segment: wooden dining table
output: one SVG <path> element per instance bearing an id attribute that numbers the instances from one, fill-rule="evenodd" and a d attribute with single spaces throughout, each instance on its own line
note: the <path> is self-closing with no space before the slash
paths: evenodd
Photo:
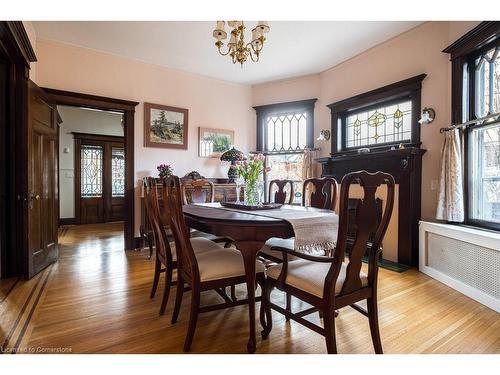
<path id="1" fill-rule="evenodd" d="M 235 240 L 237 248 L 243 255 L 249 305 L 249 337 L 247 348 L 249 353 L 254 353 L 256 349 L 255 318 L 255 300 L 256 262 L 257 254 L 267 240 L 272 237 L 287 238 L 294 237 L 294 231 L 290 223 L 283 219 L 272 218 L 264 216 L 259 216 L 258 211 L 226 210 L 218 203 L 184 205 L 184 215 L 187 226 L 200 231 L 218 236 L 227 236 Z M 299 206 L 287 206 L 288 209 L 305 210 Z M 319 209 L 313 209 L 309 207 L 307 210 L 326 211 Z"/>

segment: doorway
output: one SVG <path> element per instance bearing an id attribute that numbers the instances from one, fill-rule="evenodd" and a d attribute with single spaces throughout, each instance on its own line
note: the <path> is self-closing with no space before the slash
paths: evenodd
<path id="1" fill-rule="evenodd" d="M 135 193 L 134 188 L 134 120 L 135 108 L 138 102 L 84 94 L 48 88 L 43 88 L 60 110 L 68 109 L 85 111 L 87 113 L 114 115 L 120 119 L 120 133 L 108 134 L 98 134 L 101 126 L 97 126 L 97 121 L 88 121 L 84 131 L 60 131 L 60 149 L 61 155 L 69 156 L 74 168 L 75 162 L 75 139 L 74 135 L 78 133 L 85 133 L 87 138 L 94 136 L 106 135 L 122 137 L 123 155 L 124 173 L 123 180 L 123 197 L 116 196 L 109 201 L 108 213 L 104 220 L 108 221 L 123 218 L 125 250 L 135 249 L 134 206 Z M 67 175 L 71 176 L 65 179 L 70 182 L 60 179 L 60 200 L 67 199 L 64 190 L 63 184 L 70 185 L 74 195 L 75 193 L 75 177 L 80 176 L 75 169 Z M 73 215 L 64 217 L 62 211 L 60 217 L 67 220 L 61 220 L 59 224 L 77 224 L 76 215 L 77 205 L 73 202 Z M 64 141 L 62 137 L 69 137 L 69 146 L 61 145 Z M 60 176 L 66 176 L 62 170 L 66 168 L 67 164 L 63 164 L 61 159 L 60 169 L 63 174 Z M 115 161 L 118 161 L 118 147 L 115 147 Z M 64 114 L 61 114 L 63 122 L 61 129 L 64 129 Z M 70 147 L 67 154 L 63 147 Z M 103 184 L 103 193 L 105 188 Z"/>
<path id="2" fill-rule="evenodd" d="M 58 105 L 58 110 L 62 119 L 59 134 L 60 143 L 59 150 L 59 158 L 60 162 L 59 175 L 60 202 L 59 219 L 60 225 L 76 224 L 77 225 L 124 221 L 125 173 L 126 169 L 125 150 L 125 143 L 122 112 L 98 110 L 80 107 Z"/>

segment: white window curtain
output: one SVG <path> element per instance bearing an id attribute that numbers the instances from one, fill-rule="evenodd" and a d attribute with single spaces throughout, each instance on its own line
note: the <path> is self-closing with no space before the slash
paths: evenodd
<path id="1" fill-rule="evenodd" d="M 314 178 L 317 176 L 316 169 L 316 165 L 314 162 L 315 155 L 314 151 L 310 150 L 305 150 L 304 153 L 303 158 L 302 175 L 302 179 L 304 180 L 312 178 Z"/>
<path id="2" fill-rule="evenodd" d="M 441 153 L 441 173 L 439 189 L 439 194 L 436 218 L 440 220 L 444 220 L 452 222 L 464 222 L 464 199 L 463 184 L 462 157 L 460 137 L 460 130 L 454 129 L 444 132 L 444 141 Z"/>

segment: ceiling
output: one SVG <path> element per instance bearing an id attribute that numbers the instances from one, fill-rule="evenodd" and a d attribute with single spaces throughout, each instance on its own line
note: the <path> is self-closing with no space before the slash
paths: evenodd
<path id="1" fill-rule="evenodd" d="M 202 21 L 128 22 L 117 21 L 107 22 L 79 22 L 39 21 L 33 22 L 38 38 L 76 45 L 158 65 L 241 84 L 253 84 L 321 72 L 416 26 L 422 22 L 387 21 L 269 21 L 270 31 L 266 36 L 267 40 L 259 63 L 247 62 L 242 69 L 239 65 L 233 65 L 229 57 L 222 57 L 217 52 L 212 35 L 215 23 Z M 255 22 L 247 21 L 248 31 L 254 27 Z"/>

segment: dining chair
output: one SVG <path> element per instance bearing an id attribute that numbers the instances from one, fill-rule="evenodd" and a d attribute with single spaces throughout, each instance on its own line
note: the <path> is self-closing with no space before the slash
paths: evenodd
<path id="1" fill-rule="evenodd" d="M 167 304 L 172 283 L 172 278 L 173 270 L 177 268 L 177 255 L 175 246 L 175 242 L 169 242 L 167 232 L 164 221 L 161 214 L 158 199 L 157 181 L 153 178 L 148 178 L 146 183 L 148 187 L 145 191 L 145 201 L 147 209 L 149 223 L 152 230 L 156 251 L 156 255 L 153 282 L 150 298 L 154 298 L 158 286 L 160 275 L 165 272 L 165 284 L 160 311 L 160 315 L 164 314 Z M 211 240 L 201 237 L 190 238 L 190 242 L 195 252 L 199 253 L 216 249 L 221 249 L 219 243 L 224 243 L 226 247 L 232 244 L 232 239 L 222 237 Z"/>
<path id="2" fill-rule="evenodd" d="M 271 310 L 275 310 L 314 331 L 325 336 L 328 353 L 337 353 L 335 326 L 335 310 L 348 306 L 368 317 L 373 345 L 376 353 L 383 353 L 378 322 L 377 297 L 378 257 L 380 246 L 386 232 L 392 212 L 394 200 L 394 179 L 391 175 L 382 172 L 372 173 L 361 171 L 345 175 L 341 184 L 337 243 L 332 255 L 324 256 L 301 253 L 285 248 L 272 248 L 283 252 L 283 262 L 267 269 L 267 275 L 263 305 L 266 311 L 266 326 L 262 332 L 263 339 L 267 338 L 272 329 L 272 321 Z M 356 226 L 356 235 L 350 254 L 346 258 L 346 251 L 348 235 L 348 215 L 349 187 L 354 184 L 359 184 L 365 194 L 357 205 Z M 313 306 L 301 312 L 293 313 L 271 302 L 270 295 L 274 287 L 292 295 Z M 383 185 L 387 186 L 384 212 L 381 220 L 377 220 L 376 213 L 379 199 L 375 197 L 376 189 Z M 302 317 L 321 310 L 323 317 L 323 328 Z M 361 271 L 363 257 L 368 250 L 368 274 Z M 294 255 L 302 259 L 289 263 L 284 253 Z M 366 299 L 367 309 L 363 308 L 356 303 Z"/>
<path id="3" fill-rule="evenodd" d="M 303 184 L 302 205 L 317 208 L 333 210 L 335 209 L 337 190 L 337 183 L 335 179 L 330 177 L 325 177 L 321 178 L 313 178 L 305 180 Z"/>
<path id="4" fill-rule="evenodd" d="M 335 179 L 330 177 L 326 177 L 324 178 L 314 178 L 305 180 L 303 186 L 303 194 L 302 205 L 317 208 L 334 210 L 336 202 L 337 188 L 337 183 Z M 292 250 L 294 249 L 294 237 L 286 239 L 278 238 L 270 238 L 264 245 L 260 251 L 260 255 L 269 261 L 278 263 L 282 262 L 282 252 L 278 251 L 273 251 L 271 247 L 286 247 Z M 278 198 L 285 199 L 282 191 L 280 188 L 275 194 Z M 294 260 L 294 256 L 288 256 L 288 260 Z M 293 195 L 289 199 L 290 205 L 293 200 Z M 292 187 L 292 194 L 293 192 L 293 184 L 290 180 Z M 308 196 L 306 200 L 306 192 Z"/>
<path id="5" fill-rule="evenodd" d="M 215 201 L 215 189 L 214 184 L 210 181 L 203 179 L 198 179 L 184 182 L 181 186 L 181 191 L 183 204 L 202 203 L 210 203 Z"/>
<path id="6" fill-rule="evenodd" d="M 172 324 L 177 322 L 184 291 L 184 282 L 191 287 L 191 302 L 188 328 L 184 345 L 184 351 L 190 351 L 196 327 L 199 313 L 207 312 L 245 304 L 249 300 L 232 300 L 226 297 L 223 303 L 207 306 L 200 306 L 200 296 L 202 292 L 214 289 L 218 291 L 220 295 L 225 296 L 219 292 L 227 287 L 246 282 L 244 263 L 241 253 L 236 249 L 220 247 L 211 251 L 202 253 L 194 251 L 192 244 L 189 238 L 189 231 L 186 225 L 183 213 L 180 181 L 177 176 L 172 176 L 164 180 L 163 200 L 168 212 L 169 223 L 173 231 L 177 252 L 178 267 L 175 305 L 172 317 Z M 264 266 L 257 260 L 256 267 L 256 281 L 263 289 L 264 283 Z M 262 313 L 260 318 L 264 327 L 265 324 Z"/>

